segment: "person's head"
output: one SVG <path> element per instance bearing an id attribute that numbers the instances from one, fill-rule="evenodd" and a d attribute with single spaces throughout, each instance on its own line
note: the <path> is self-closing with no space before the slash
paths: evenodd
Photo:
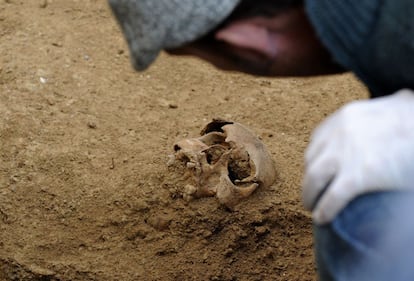
<path id="1" fill-rule="evenodd" d="M 130 0 L 118 1 L 114 0 L 110 3 L 126 35 L 132 54 L 135 67 L 139 70 L 145 69 L 162 49 L 172 54 L 179 55 L 194 55 L 210 62 L 221 69 L 240 71 L 256 75 L 271 76 L 300 76 L 333 73 L 341 70 L 339 66 L 333 62 L 329 54 L 319 41 L 305 14 L 301 0 L 180 0 L 176 1 L 168 0 Z"/>

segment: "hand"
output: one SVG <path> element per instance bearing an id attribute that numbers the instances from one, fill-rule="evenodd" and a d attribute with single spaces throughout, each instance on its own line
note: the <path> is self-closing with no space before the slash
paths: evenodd
<path id="1" fill-rule="evenodd" d="M 359 195 L 369 192 L 414 188 L 414 92 L 410 90 L 401 90 L 393 95 L 376 99 L 364 101 L 357 101 L 345 106 L 331 116 L 315 130 L 306 153 L 306 168 L 303 186 L 303 200 L 306 208 L 313 211 L 313 216 L 315 223 L 320 224 L 328 223 L 353 199 Z"/>

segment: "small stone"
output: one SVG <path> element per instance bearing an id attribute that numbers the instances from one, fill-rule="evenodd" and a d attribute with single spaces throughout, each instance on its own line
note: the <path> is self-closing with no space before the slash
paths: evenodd
<path id="1" fill-rule="evenodd" d="M 230 248 L 225 249 L 223 253 L 225 257 L 229 257 L 234 253 L 234 249 L 233 249 L 229 247 Z"/>
<path id="2" fill-rule="evenodd" d="M 269 231 L 267 227 L 263 226 L 259 226 L 255 228 L 256 233 L 259 235 L 263 235 L 267 233 Z"/>
<path id="3" fill-rule="evenodd" d="M 150 225 L 155 229 L 159 231 L 162 231 L 168 229 L 171 221 L 171 219 L 166 216 L 155 216 L 148 219 L 149 226 Z"/>
<path id="4" fill-rule="evenodd" d="M 63 44 L 60 42 L 54 42 L 53 41 L 52 46 L 59 47 L 63 47 Z"/>
<path id="5" fill-rule="evenodd" d="M 42 8 L 46 8 L 48 5 L 48 0 L 40 0 L 39 7 Z"/>
<path id="6" fill-rule="evenodd" d="M 10 183 L 14 184 L 18 182 L 19 177 L 16 175 L 14 175 L 10 177 Z"/>
<path id="7" fill-rule="evenodd" d="M 97 127 L 96 123 L 92 122 L 88 122 L 87 124 L 88 128 L 92 129 L 96 129 Z"/>

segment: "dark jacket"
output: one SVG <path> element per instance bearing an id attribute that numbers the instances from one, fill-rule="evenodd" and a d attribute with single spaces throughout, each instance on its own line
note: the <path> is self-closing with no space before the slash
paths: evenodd
<path id="1" fill-rule="evenodd" d="M 369 88 L 373 97 L 388 95 L 402 88 L 409 88 L 414 89 L 414 0 L 306 0 L 306 10 L 322 41 L 339 63 L 356 74 Z"/>

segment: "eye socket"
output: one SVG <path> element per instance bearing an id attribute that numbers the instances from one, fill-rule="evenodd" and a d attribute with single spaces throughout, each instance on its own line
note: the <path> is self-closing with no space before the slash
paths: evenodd
<path id="1" fill-rule="evenodd" d="M 176 144 L 176 146 L 175 144 L 173 148 L 175 152 L 177 152 L 182 149 L 179 145 Z"/>
<path id="2" fill-rule="evenodd" d="M 228 165 L 228 175 L 231 181 L 236 185 L 236 181 L 249 177 L 252 171 L 251 170 L 250 162 L 248 158 L 236 157 L 238 158 L 231 158 Z"/>

